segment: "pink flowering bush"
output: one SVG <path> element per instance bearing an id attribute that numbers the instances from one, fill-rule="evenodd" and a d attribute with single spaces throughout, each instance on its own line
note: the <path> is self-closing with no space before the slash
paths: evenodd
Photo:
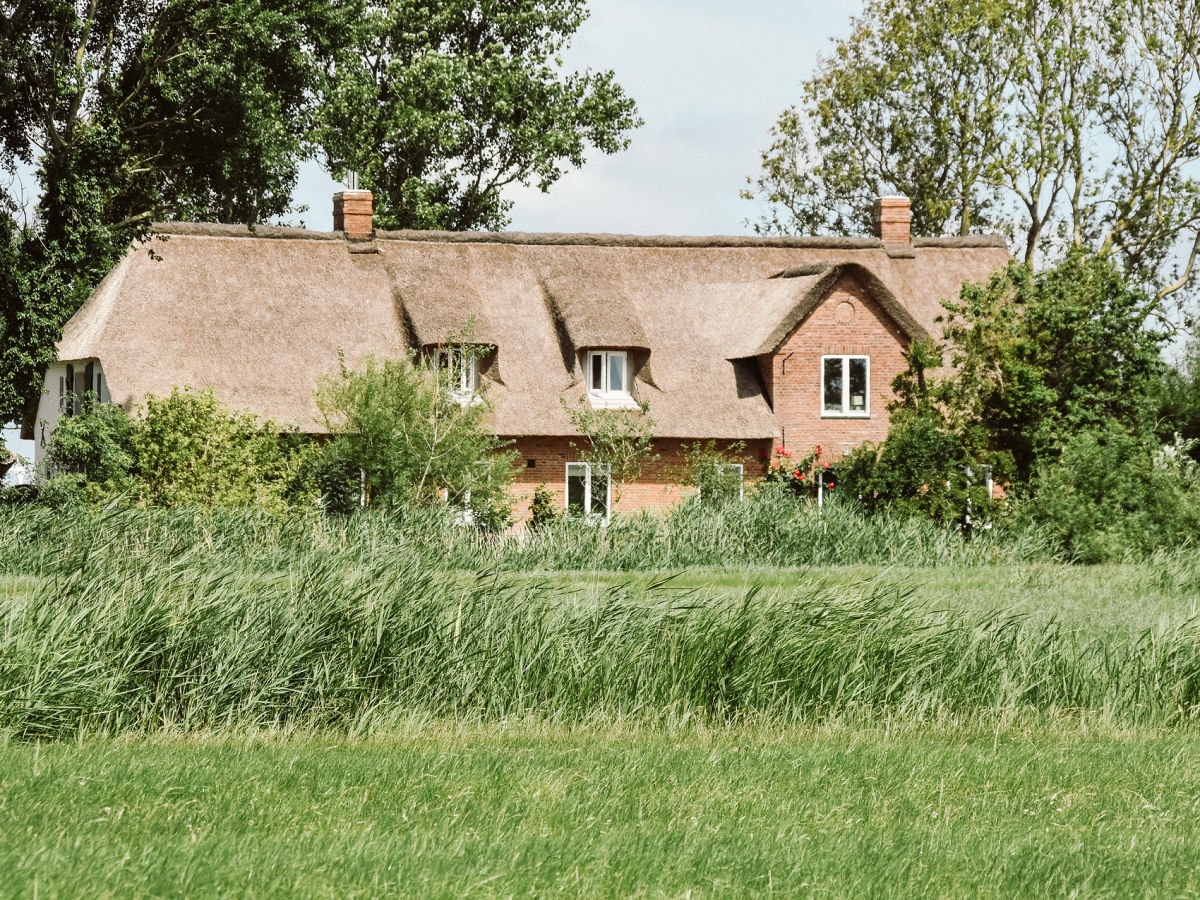
<path id="1" fill-rule="evenodd" d="M 818 445 L 803 456 L 795 456 L 792 451 L 782 446 L 774 447 L 764 481 L 784 485 L 797 496 L 816 497 L 819 482 L 823 481 L 826 490 L 833 490 L 835 483 L 830 464 L 824 457 L 822 445 Z"/>

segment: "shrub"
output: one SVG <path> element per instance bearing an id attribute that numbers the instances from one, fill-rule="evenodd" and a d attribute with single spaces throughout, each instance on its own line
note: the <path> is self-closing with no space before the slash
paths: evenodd
<path id="1" fill-rule="evenodd" d="M 967 457 L 962 443 L 936 416 L 898 412 L 883 445 L 865 444 L 850 453 L 837 467 L 844 492 L 858 499 L 868 514 L 887 510 L 900 515 L 922 515 L 941 523 L 953 523 L 965 514 L 969 492 L 973 510 L 982 515 L 990 502 L 981 476 L 977 475 L 968 487 L 965 469 L 975 466 Z"/>
<path id="2" fill-rule="evenodd" d="M 1083 562 L 1100 562 L 1138 556 L 1190 542 L 1200 526 L 1200 473 L 1184 447 L 1166 455 L 1148 439 L 1132 436 L 1116 425 L 1079 433 L 1065 447 L 1057 460 L 1040 468 L 1034 477 L 1035 498 L 1026 505 L 1025 512 L 1033 521 L 1052 527 L 1071 556 Z"/>
<path id="3" fill-rule="evenodd" d="M 167 398 L 148 396 L 143 416 L 131 417 L 119 406 L 86 401 L 81 415 L 61 417 L 47 451 L 53 474 L 41 494 L 42 501 L 54 505 L 108 499 L 122 493 L 139 502 L 155 506 L 195 505 L 201 507 L 251 505 L 276 509 L 285 506 L 287 496 L 297 494 L 297 471 L 307 451 L 307 440 L 299 435 L 279 432 L 272 423 L 226 409 L 210 392 L 175 388 Z"/>
<path id="4" fill-rule="evenodd" d="M 106 495 L 125 490 L 129 486 L 134 466 L 133 438 L 135 423 L 122 407 L 97 402 L 93 393 L 85 397 L 81 414 L 61 417 L 47 448 L 47 457 L 52 475 L 71 474 L 83 476 L 76 480 L 91 486 L 92 495 Z"/>
<path id="5" fill-rule="evenodd" d="M 743 489 L 743 473 L 735 459 L 744 450 L 745 444 L 739 441 L 729 445 L 724 451 L 718 449 L 715 440 L 696 442 L 682 447 L 685 463 L 678 477 L 681 484 L 696 488 L 696 500 L 706 504 L 722 504 L 741 498 Z"/>
<path id="6" fill-rule="evenodd" d="M 530 507 L 531 519 L 529 527 L 534 530 L 542 528 L 555 522 L 560 517 L 553 493 L 548 487 L 546 483 L 542 482 L 535 489 L 532 496 Z"/>
<path id="7" fill-rule="evenodd" d="M 136 461 L 137 490 L 142 500 L 151 505 L 185 505 L 208 506 L 253 505 L 277 509 L 285 505 L 285 495 L 294 488 L 299 463 L 306 451 L 304 439 L 281 434 L 271 421 L 262 421 L 251 414 L 232 411 L 220 403 L 210 391 L 174 388 L 167 398 L 148 395 L 144 415 L 133 432 L 132 444 Z"/>
<path id="8" fill-rule="evenodd" d="M 512 454 L 504 451 L 502 442 L 483 427 L 487 405 L 480 396 L 467 403 L 430 369 L 407 358 L 380 360 L 368 356 L 360 371 L 352 371 L 343 363 L 339 373 L 320 380 L 316 398 L 333 438 L 321 451 L 328 461 L 329 472 L 360 473 L 361 485 L 357 485 L 367 506 L 429 506 L 446 501 L 463 508 L 467 519 L 484 528 L 498 530 L 507 523 L 512 507 L 507 489 L 512 479 Z"/>
<path id="9" fill-rule="evenodd" d="M 773 452 L 764 481 L 769 484 L 779 485 L 788 492 L 798 496 L 812 497 L 816 496 L 819 484 L 830 490 L 836 485 L 836 478 L 832 476 L 830 463 L 823 460 L 823 446 L 817 445 L 813 450 L 800 457 L 795 457 L 792 451 L 782 446 L 776 447 Z"/>

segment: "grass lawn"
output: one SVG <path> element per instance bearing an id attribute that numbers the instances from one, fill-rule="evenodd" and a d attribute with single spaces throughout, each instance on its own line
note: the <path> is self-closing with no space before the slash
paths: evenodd
<path id="1" fill-rule="evenodd" d="M 6 896 L 458 896 L 553 894 L 588 896 L 830 895 L 835 896 L 1176 896 L 1200 892 L 1200 741 L 1182 732 L 1089 732 L 1061 724 L 1029 729 L 887 733 L 883 728 L 662 730 L 604 725 L 570 729 L 534 724 L 475 726 L 414 725 L 388 737 L 358 741 L 309 736 L 0 745 L 0 864 Z"/>
<path id="2" fill-rule="evenodd" d="M 315 596 L 334 596 L 328 624 L 299 622 L 297 646 L 323 660 L 337 642 L 304 644 L 310 634 L 344 635 L 357 620 L 331 611 L 390 609 L 376 597 L 403 596 L 392 630 L 403 634 L 422 570 L 393 584 L 344 578 L 342 564 L 284 574 L 198 569 L 172 557 L 170 566 L 148 573 L 97 563 L 90 582 L 60 574 L 63 590 L 20 632 L 15 612 L 7 623 L 30 680 L 6 686 L 13 710 L 50 702 L 71 705 L 76 694 L 48 697 L 44 689 L 58 685 L 56 648 L 97 678 L 81 695 L 105 710 L 110 687 L 148 704 L 139 738 L 88 736 L 41 744 L 0 739 L 0 897 L 299 896 L 748 896 L 1172 896 L 1200 894 L 1200 747 L 1193 718 L 1175 727 L 1134 727 L 1137 697 L 1113 712 L 1057 700 L 1044 706 L 966 707 L 929 725 L 916 702 L 894 722 L 885 704 L 857 720 L 853 698 L 840 705 L 835 724 L 786 725 L 768 716 L 725 727 L 705 726 L 666 700 L 638 718 L 603 711 L 590 718 L 572 683 L 511 677 L 511 690 L 558 691 L 539 717 L 497 719 L 450 722 L 399 709 L 399 718 L 348 715 L 345 728 L 278 735 L 206 713 L 216 735 L 155 735 L 158 694 L 138 687 L 145 672 L 164 694 L 203 681 L 194 701 L 216 711 L 228 691 L 231 717 L 265 688 L 272 647 L 246 649 L 257 607 L 287 609 L 258 591 L 287 576 Z M 1115 648 L 1144 629 L 1177 626 L 1197 615 L 1200 561 L 1183 554 L 1154 563 L 1089 567 L 1053 565 L 688 570 L 662 588 L 704 598 L 872 595 L 871 585 L 900 585 L 925 609 L 1056 619 L 1085 643 L 1104 633 Z M 431 673 L 414 696 L 426 696 L 462 667 L 467 688 L 475 660 L 500 659 L 509 643 L 552 651 L 556 616 L 523 619 L 525 631 L 503 630 L 528 581 L 547 586 L 552 606 L 601 603 L 626 584 L 635 605 L 661 574 L 549 572 L 511 575 L 515 588 L 481 600 L 461 635 L 487 637 L 461 658 L 448 656 L 460 637 L 445 645 L 411 644 Z M 53 618 L 60 598 L 81 604 L 94 593 L 128 619 L 138 638 L 127 646 L 85 615 Z M 51 580 L 0 577 L 0 601 L 17 609 Z M 624 663 L 623 646 L 600 643 L 593 683 Z M 1169 644 L 1190 673 L 1192 644 L 1186 634 Z M 193 648 L 177 621 L 212 628 Z M 426 607 L 438 616 L 464 608 L 454 597 Z M 38 644 L 39 629 L 54 626 L 64 643 Z M 511 661 L 535 672 L 539 660 L 514 651 Z M 1037 680 L 1076 668 L 1030 668 Z M 350 739 L 358 727 L 385 733 Z M 226 655 L 199 653 L 220 641 Z M 484 667 L 481 686 L 500 678 Z M 1087 680 L 1106 677 L 1076 666 Z"/>

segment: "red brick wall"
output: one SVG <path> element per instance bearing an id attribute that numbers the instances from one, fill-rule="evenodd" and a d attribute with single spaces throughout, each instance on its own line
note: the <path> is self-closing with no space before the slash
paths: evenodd
<path id="1" fill-rule="evenodd" d="M 579 452 L 570 446 L 571 441 L 582 444 L 581 437 L 514 438 L 513 448 L 520 454 L 515 464 L 513 493 L 515 502 L 513 516 L 515 522 L 524 522 L 530 518 L 529 505 L 534 491 L 543 481 L 553 493 L 559 510 L 565 508 L 566 463 L 580 460 Z M 654 441 L 654 451 L 660 458 L 647 466 L 637 481 L 625 484 L 614 511 L 629 512 L 644 508 L 664 508 L 675 504 L 693 492 L 680 484 L 686 463 L 684 448 L 691 440 L 664 440 Z M 770 447 L 770 441 L 758 441 L 744 449 L 740 455 L 730 454 L 730 459 L 744 464 L 746 481 L 754 480 L 764 475 Z M 717 448 L 727 452 L 730 442 L 717 442 Z"/>
<path id="2" fill-rule="evenodd" d="M 788 338 L 773 356 L 761 362 L 763 379 L 777 419 L 781 427 L 780 442 L 796 453 L 803 453 L 820 443 L 834 459 L 865 441 L 880 442 L 886 437 L 888 425 L 887 403 L 892 399 L 891 385 L 894 378 L 908 368 L 903 354 L 909 339 L 890 317 L 872 300 L 864 286 L 852 275 L 844 275 L 836 282 L 828 297 Z M 869 355 L 869 419 L 822 416 L 822 357 L 826 355 Z"/>

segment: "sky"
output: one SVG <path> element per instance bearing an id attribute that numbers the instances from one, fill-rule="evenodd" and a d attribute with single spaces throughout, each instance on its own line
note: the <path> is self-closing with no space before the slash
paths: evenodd
<path id="1" fill-rule="evenodd" d="M 851 17 L 861 12 L 862 0 L 686 0 L 589 0 L 590 15 L 562 57 L 570 70 L 614 70 L 618 81 L 637 103 L 644 125 L 633 133 L 630 148 L 616 155 L 593 154 L 582 169 L 569 172 L 544 194 L 535 189 L 511 190 L 507 196 L 514 201 L 510 230 L 663 234 L 741 234 L 749 231 L 746 220 L 759 218 L 757 204 L 738 198 L 747 177 L 758 173 L 760 152 L 770 143 L 769 129 L 782 110 L 799 99 L 800 84 L 814 72 L 818 54 L 829 52 L 831 39 L 849 34 Z M 304 174 L 297 198 L 310 207 L 302 219 L 310 229 L 331 229 L 331 195 L 341 187 L 311 165 Z"/>
<path id="2" fill-rule="evenodd" d="M 819 54 L 829 52 L 832 40 L 849 34 L 851 17 L 861 12 L 862 0 L 589 0 L 590 15 L 562 56 L 567 70 L 614 70 L 617 80 L 636 101 L 644 124 L 633 133 L 630 148 L 615 155 L 592 154 L 583 168 L 566 173 L 546 194 L 534 189 L 514 189 L 510 230 L 528 231 L 700 235 L 747 233 L 762 211 L 758 204 L 738 198 L 747 178 L 758 173 L 760 153 L 770 143 L 769 130 L 782 110 L 799 99 L 800 84 L 813 73 Z M 315 230 L 332 229 L 332 194 L 343 188 L 314 163 L 303 168 L 295 200 L 309 208 L 293 220 Z M 32 457 L 33 447 L 5 429 L 7 445 L 23 456 Z"/>

